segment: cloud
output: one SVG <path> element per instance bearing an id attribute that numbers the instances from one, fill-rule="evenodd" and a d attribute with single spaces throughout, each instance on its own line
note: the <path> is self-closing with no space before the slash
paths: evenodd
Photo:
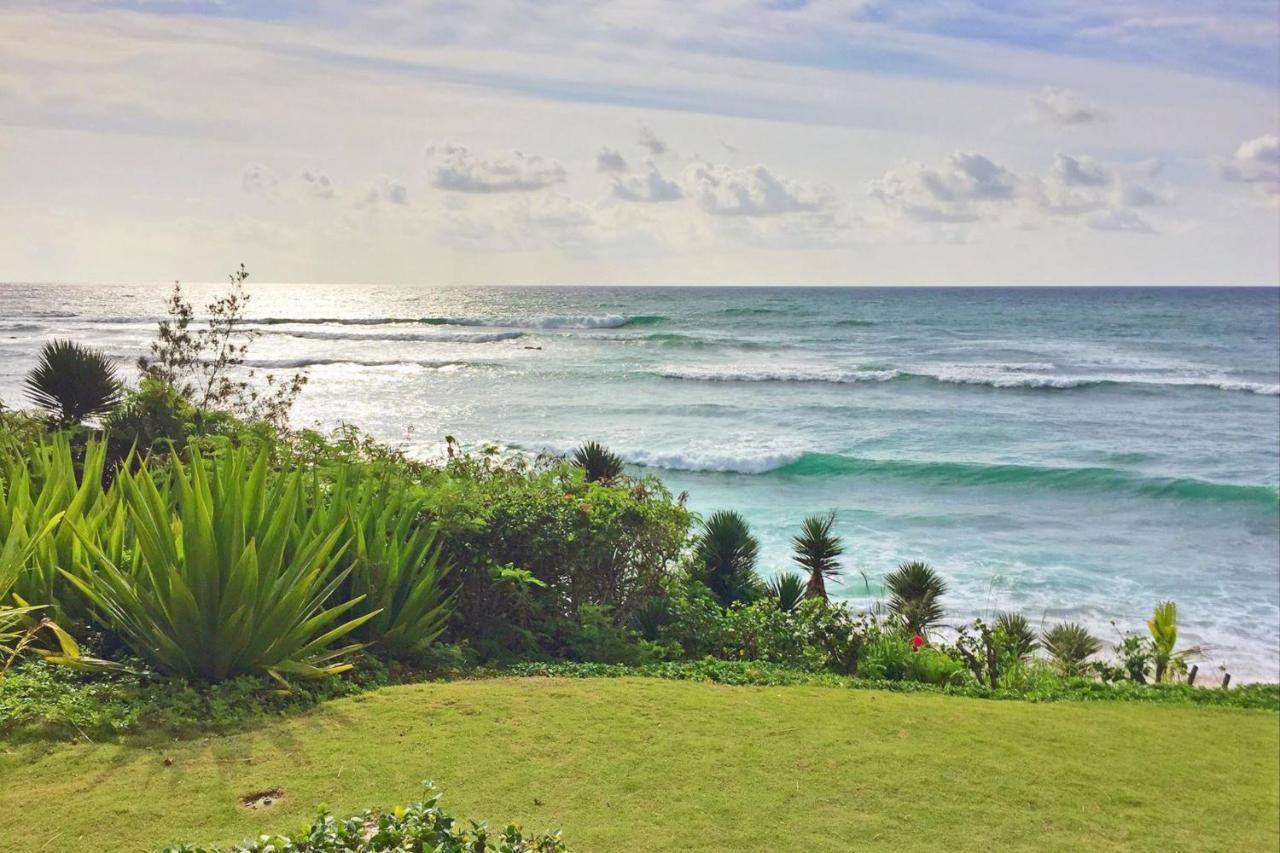
<path id="1" fill-rule="evenodd" d="M 726 165 L 695 163 L 686 167 L 680 181 L 686 193 L 695 200 L 704 212 L 717 216 L 771 217 L 791 213 L 821 211 L 832 203 L 831 192 L 826 188 L 788 179 L 775 174 L 761 164 L 740 170 Z"/>
<path id="2" fill-rule="evenodd" d="M 661 156 L 669 150 L 669 146 L 662 140 L 658 138 L 648 126 L 642 124 L 639 129 L 637 143 L 655 157 Z"/>
<path id="3" fill-rule="evenodd" d="M 1139 215 L 1129 210 L 1121 209 L 1113 209 L 1097 213 L 1089 217 L 1088 222 L 1089 227 L 1095 230 L 1144 234 L 1153 234 L 1154 230 L 1150 223 Z"/>
<path id="4" fill-rule="evenodd" d="M 1109 185 L 1112 181 L 1112 175 L 1093 159 L 1087 156 L 1075 157 L 1063 154 L 1057 154 L 1050 172 L 1066 186 L 1100 187 Z"/>
<path id="5" fill-rule="evenodd" d="M 596 171 L 600 173 L 625 173 L 629 171 L 629 167 L 625 159 L 617 150 L 609 148 L 603 148 L 596 154 Z"/>
<path id="6" fill-rule="evenodd" d="M 677 183 L 662 176 L 656 166 L 649 161 L 644 175 L 627 175 L 615 177 L 612 190 L 614 197 L 633 202 L 661 202 L 681 200 L 685 195 Z"/>
<path id="7" fill-rule="evenodd" d="M 327 199 L 333 198 L 335 192 L 331 179 L 325 174 L 308 169 L 301 171 L 300 176 L 305 188 L 310 195 L 320 198 Z"/>
<path id="8" fill-rule="evenodd" d="M 269 168 L 259 163 L 250 163 L 245 165 L 242 172 L 241 183 L 243 190 L 251 194 L 265 194 L 271 192 L 280 183 L 277 175 Z"/>
<path id="9" fill-rule="evenodd" d="M 396 206 L 407 206 L 409 201 L 408 188 L 403 182 L 385 177 L 381 177 L 370 185 L 357 203 L 358 208 L 379 205 L 384 203 Z"/>
<path id="10" fill-rule="evenodd" d="M 1098 106 L 1086 100 L 1081 96 L 1067 90 L 1046 86 L 1041 92 L 1029 98 L 1033 119 L 1041 123 L 1066 127 L 1075 127 L 1103 123 L 1110 120 L 1110 114 Z"/>
<path id="11" fill-rule="evenodd" d="M 491 159 L 474 156 L 464 145 L 446 144 L 428 146 L 427 155 L 438 161 L 431 171 L 431 182 L 434 187 L 454 192 L 477 193 L 527 192 L 543 189 L 566 181 L 566 172 L 559 162 L 536 155 L 527 155 L 519 151 Z"/>
<path id="12" fill-rule="evenodd" d="M 1269 133 L 1241 143 L 1230 160 L 1217 160 L 1218 173 L 1224 180 L 1255 185 L 1263 197 L 1275 201 L 1280 200 L 1280 136 Z"/>

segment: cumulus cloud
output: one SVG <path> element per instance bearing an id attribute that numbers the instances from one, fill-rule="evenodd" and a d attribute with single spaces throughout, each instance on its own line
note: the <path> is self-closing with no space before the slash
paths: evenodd
<path id="1" fill-rule="evenodd" d="M 942 227 L 967 223 L 1002 222 L 1017 228 L 1036 228 L 1055 223 L 1082 221 L 1097 230 L 1151 233 L 1156 228 L 1135 210 L 1172 204 L 1171 197 L 1145 184 L 1159 171 L 1149 162 L 1127 165 L 1107 165 L 1085 155 L 1058 154 L 1044 173 L 1017 173 L 979 153 L 954 151 L 938 168 L 911 163 L 891 170 L 871 185 L 871 195 L 902 220 Z"/>
<path id="2" fill-rule="evenodd" d="M 1035 121 L 1046 124 L 1067 127 L 1075 127 L 1103 123 L 1110 120 L 1110 114 L 1095 104 L 1075 93 L 1064 89 L 1045 87 L 1041 92 L 1029 98 L 1032 116 Z"/>
<path id="3" fill-rule="evenodd" d="M 708 214 L 719 216 L 769 217 L 791 213 L 820 211 L 830 206 L 832 199 L 828 189 L 776 175 L 763 165 L 739 169 L 724 165 L 705 163 L 694 163 L 685 168 L 681 182 L 685 192 Z"/>
<path id="4" fill-rule="evenodd" d="M 633 202 L 663 202 L 680 200 L 684 195 L 679 184 L 662 176 L 656 166 L 651 161 L 646 164 L 646 172 L 642 175 L 624 175 L 615 177 L 612 190 L 614 197 Z"/>
<path id="5" fill-rule="evenodd" d="M 1280 137 L 1275 134 L 1265 134 L 1240 144 L 1230 160 L 1219 160 L 1217 164 L 1220 176 L 1228 181 L 1255 185 L 1263 195 L 1274 201 L 1280 200 Z"/>
<path id="6" fill-rule="evenodd" d="M 1100 187 L 1109 185 L 1112 181 L 1112 174 L 1093 159 L 1087 156 L 1075 157 L 1063 154 L 1057 154 L 1050 172 L 1066 186 Z"/>
<path id="7" fill-rule="evenodd" d="M 669 146 L 662 140 L 646 125 L 642 124 L 639 129 L 637 142 L 642 147 L 648 151 L 652 156 L 657 157 L 664 154 L 669 150 Z"/>
<path id="8" fill-rule="evenodd" d="M 370 185 L 357 203 L 358 207 L 366 207 L 379 205 L 383 203 L 396 206 L 408 206 L 408 188 L 403 182 L 386 177 L 381 177 Z"/>
<path id="9" fill-rule="evenodd" d="M 426 154 L 435 161 L 430 179 L 433 186 L 449 191 L 467 193 L 490 193 L 527 192 L 543 189 L 566 181 L 566 172 L 559 162 L 536 155 L 528 155 L 519 151 L 489 159 L 477 156 L 464 146 L 451 144 L 429 146 Z"/>
<path id="10" fill-rule="evenodd" d="M 625 159 L 617 150 L 609 148 L 603 148 L 596 154 L 596 171 L 602 173 L 610 173 L 614 174 L 625 173 L 629 171 L 629 167 Z"/>
<path id="11" fill-rule="evenodd" d="M 333 197 L 335 193 L 332 181 L 326 174 L 312 170 L 306 169 L 301 172 L 299 176 L 307 192 L 311 195 L 318 198 L 329 199 Z"/>
<path id="12" fill-rule="evenodd" d="M 241 180 L 241 184 L 244 191 L 253 194 L 263 194 L 271 191 L 280 183 L 277 176 L 271 169 L 259 163 L 249 163 L 243 168 Z"/>

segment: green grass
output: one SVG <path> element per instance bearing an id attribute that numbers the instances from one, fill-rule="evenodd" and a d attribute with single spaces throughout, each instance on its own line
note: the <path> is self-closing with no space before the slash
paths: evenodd
<path id="1" fill-rule="evenodd" d="M 445 791 L 445 806 L 456 815 L 524 823 L 527 829 L 561 828 L 572 850 L 888 850 L 907 849 L 1276 850 L 1280 845 L 1280 725 L 1272 712 L 1173 705 L 991 702 L 955 697 L 811 687 L 740 687 L 634 678 L 571 680 L 528 677 L 391 687 L 333 702 L 238 734 L 179 741 L 130 738 L 117 743 L 0 741 L 0 846 L 7 851 L 145 850 L 175 840 L 230 842 L 261 831 L 292 829 L 323 801 L 340 814 L 416 798 L 421 780 L 432 779 Z M 269 808 L 250 810 L 238 805 L 242 795 L 277 787 L 286 795 Z"/>

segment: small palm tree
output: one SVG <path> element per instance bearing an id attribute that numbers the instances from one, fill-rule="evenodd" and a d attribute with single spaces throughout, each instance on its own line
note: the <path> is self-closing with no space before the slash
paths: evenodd
<path id="1" fill-rule="evenodd" d="M 714 513 L 705 520 L 695 546 L 695 558 L 703 580 L 724 606 L 739 601 L 749 601 L 759 597 L 762 585 L 756 571 L 759 548 L 758 540 L 751 533 L 746 521 L 737 512 L 721 510 Z"/>
<path id="2" fill-rule="evenodd" d="M 1045 631 L 1041 638 L 1043 646 L 1057 664 L 1064 675 L 1073 676 L 1082 675 L 1087 659 L 1101 650 L 1103 644 L 1082 626 L 1076 623 L 1061 623 Z"/>
<path id="3" fill-rule="evenodd" d="M 808 573 L 807 596 L 827 600 L 826 579 L 839 577 L 838 557 L 844 553 L 845 548 L 839 537 L 832 532 L 836 519 L 836 510 L 824 516 L 812 515 L 804 519 L 800 533 L 793 537 L 793 560 Z"/>
<path id="4" fill-rule="evenodd" d="M 618 478 L 623 472 L 623 460 L 600 443 L 592 441 L 580 446 L 575 452 L 573 457 L 575 464 L 583 469 L 587 482 L 597 482 L 608 483 Z"/>
<path id="5" fill-rule="evenodd" d="M 769 596 L 777 601 L 779 609 L 785 612 L 791 612 L 802 602 L 806 595 L 806 587 L 804 579 L 797 573 L 788 572 L 779 575 L 768 583 L 767 587 Z"/>
<path id="6" fill-rule="evenodd" d="M 932 568 L 923 562 L 911 561 L 902 564 L 886 577 L 886 585 L 891 594 L 889 610 L 900 619 L 907 632 L 924 636 L 928 630 L 941 622 L 943 611 L 940 600 L 947 590 L 946 584 Z"/>
<path id="7" fill-rule="evenodd" d="M 996 644 L 1001 653 L 1020 662 L 1027 660 L 1040 645 L 1035 632 L 1022 614 L 1014 613 L 1001 613 L 996 617 L 994 631 Z"/>
<path id="8" fill-rule="evenodd" d="M 112 410 L 121 399 L 124 388 L 110 359 L 102 352 L 81 346 L 69 340 L 55 340 L 46 343 L 41 350 L 38 363 L 25 379 L 28 395 L 36 406 L 49 412 L 64 426 L 79 424 L 88 418 L 104 414 Z"/>

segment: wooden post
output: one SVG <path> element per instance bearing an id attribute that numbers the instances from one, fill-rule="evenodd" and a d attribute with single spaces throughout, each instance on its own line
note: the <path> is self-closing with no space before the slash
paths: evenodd
<path id="1" fill-rule="evenodd" d="M 1231 677 L 1230 673 L 1224 673 L 1223 680 L 1221 686 L 1223 690 L 1227 689 L 1230 681 Z"/>
<path id="2" fill-rule="evenodd" d="M 1189 686 L 1193 686 L 1198 672 L 1198 665 L 1192 665 L 1187 677 L 1187 682 Z"/>

